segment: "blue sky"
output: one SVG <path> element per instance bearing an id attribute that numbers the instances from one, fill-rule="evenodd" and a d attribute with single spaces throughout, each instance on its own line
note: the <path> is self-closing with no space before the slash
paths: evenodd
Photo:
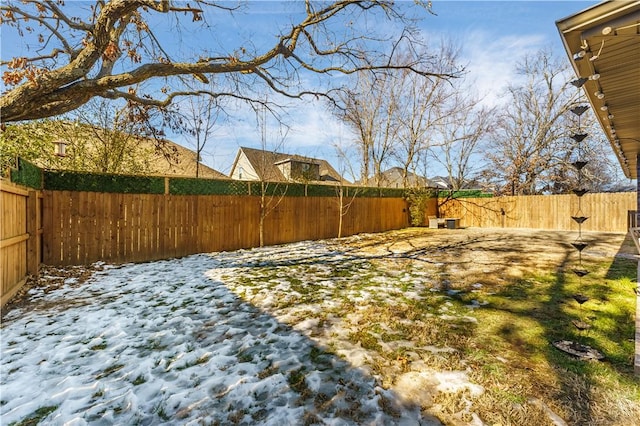
<path id="1" fill-rule="evenodd" d="M 499 104 L 501 91 L 514 79 L 513 66 L 524 55 L 545 47 L 551 48 L 561 59 L 566 57 L 554 22 L 594 5 L 598 1 L 471 1 L 433 0 L 435 16 L 424 14 L 424 19 L 417 24 L 427 40 L 452 39 L 462 47 L 461 59 L 468 69 L 468 79 L 473 81 L 475 88 L 488 104 Z M 169 21 L 161 19 L 150 23 L 163 42 L 180 47 L 175 55 L 190 56 L 203 45 L 210 45 L 212 49 L 238 45 L 238 40 L 243 40 L 259 50 L 273 46 L 280 27 L 297 20 L 290 15 L 296 11 L 305 11 L 302 1 L 255 1 L 247 2 L 247 13 L 240 12 L 231 17 L 226 14 L 216 14 L 206 18 L 211 29 L 204 35 L 181 32 Z M 270 142 L 286 152 L 325 158 L 338 169 L 342 167 L 335 154 L 335 145 L 348 143 L 352 138 L 351 133 L 332 117 L 323 104 L 307 101 L 294 103 L 285 119 L 290 128 L 284 143 Z M 212 140 L 207 143 L 204 159 L 206 164 L 224 173 L 229 172 L 239 146 L 261 147 L 260 136 L 253 113 L 241 109 L 234 112 L 233 119 L 218 128 Z M 2 32 L 2 58 L 13 56 L 26 48 L 24 39 L 13 39 L 9 33 Z M 188 147 L 193 147 L 185 137 L 176 135 L 172 139 Z M 72 7 L 86 8 L 89 3 L 77 1 L 67 2 Z M 391 33 L 397 29 L 393 27 L 383 27 Z M 428 175 L 441 174 L 438 169 Z M 277 140 L 275 133 L 271 132 L 270 136 Z"/>
<path id="2" fill-rule="evenodd" d="M 462 60 L 467 66 L 468 78 L 475 81 L 474 87 L 484 96 L 485 102 L 492 104 L 500 103 L 499 94 L 514 79 L 513 66 L 525 53 L 533 53 L 539 49 L 549 47 L 562 59 L 566 57 L 555 22 L 598 3 L 597 1 L 470 1 L 434 0 L 433 9 L 437 16 L 427 16 L 418 25 L 428 39 L 439 40 L 443 37 L 450 37 L 462 47 Z M 349 130 L 340 125 L 323 106 L 310 103 L 302 103 L 293 110 L 286 121 L 292 126 L 281 149 L 288 152 L 326 158 L 339 170 L 344 167 L 335 155 L 335 143 L 348 143 L 352 137 Z M 224 172 L 229 171 L 238 146 L 260 147 L 261 142 L 255 125 L 247 115 L 244 120 L 234 122 L 232 126 L 220 129 L 218 136 L 221 143 L 208 147 L 210 165 Z M 268 24 L 276 14 L 282 12 L 286 13 L 287 6 L 273 2 L 260 2 L 272 6 L 263 8 L 263 12 L 250 14 L 251 31 L 268 31 L 274 28 Z M 441 169 L 434 168 L 430 176 L 443 173 Z"/>

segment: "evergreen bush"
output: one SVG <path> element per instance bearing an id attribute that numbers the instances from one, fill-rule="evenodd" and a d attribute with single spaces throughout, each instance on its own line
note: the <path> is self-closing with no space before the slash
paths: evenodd
<path id="1" fill-rule="evenodd" d="M 10 173 L 11 181 L 14 183 L 37 189 L 43 189 L 43 170 L 37 166 L 21 158 L 18 158 L 18 169 L 11 169 Z"/>

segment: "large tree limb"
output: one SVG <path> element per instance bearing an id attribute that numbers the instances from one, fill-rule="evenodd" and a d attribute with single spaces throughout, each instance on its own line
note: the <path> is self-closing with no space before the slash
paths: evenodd
<path id="1" fill-rule="evenodd" d="M 372 39 L 369 34 L 349 34 L 346 39 L 335 38 L 325 25 L 339 18 L 352 19 L 354 9 L 362 13 L 379 10 L 388 17 L 402 18 L 393 2 L 385 0 L 343 0 L 326 3 L 305 2 L 306 15 L 276 42 L 270 50 L 250 54 L 241 46 L 236 50 L 242 54 L 209 55 L 208 59 L 193 58 L 192 62 L 174 62 L 141 17 L 151 14 L 192 14 L 192 21 L 202 21 L 205 12 L 212 8 L 233 11 L 235 7 L 213 1 L 195 0 L 191 3 L 174 4 L 171 0 L 121 0 L 97 1 L 86 17 L 75 17 L 63 4 L 48 0 L 44 2 L 10 2 L 2 7 L 4 24 L 19 28 L 23 23 L 15 19 L 18 15 L 39 23 L 53 36 L 46 41 L 58 40 L 59 46 L 51 55 L 39 55 L 14 61 L 3 59 L 0 63 L 6 70 L 3 79 L 8 89 L 0 97 L 0 118 L 3 123 L 41 118 L 64 114 L 82 105 L 94 96 L 111 98 L 136 91 L 136 85 L 148 80 L 163 78 L 188 77 L 208 81 L 207 75 L 227 75 L 239 79 L 244 75 L 256 77 L 273 91 L 286 96 L 298 98 L 306 95 L 323 96 L 328 94 L 292 86 L 298 72 L 307 71 L 318 74 L 350 74 L 365 70 L 403 69 L 425 76 L 448 78 L 456 75 L 431 69 L 423 63 L 391 63 L 388 59 L 374 60 L 375 47 L 367 51 L 356 48 L 356 44 Z M 155 98 L 146 96 L 122 95 L 116 97 L 135 99 L 146 104 L 167 105 L 174 97 Z M 68 61 L 60 66 L 59 51 L 68 54 Z M 313 34 L 322 34 L 326 37 L 321 47 Z M 129 37 L 137 32 L 140 36 L 138 42 L 132 43 Z M 152 57 L 153 51 L 162 53 L 163 57 Z M 222 88 L 220 93 L 230 93 Z M 248 99 L 250 95 L 238 94 Z"/>

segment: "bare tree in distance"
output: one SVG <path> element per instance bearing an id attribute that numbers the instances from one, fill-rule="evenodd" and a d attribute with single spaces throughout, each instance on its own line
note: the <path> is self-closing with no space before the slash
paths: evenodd
<path id="1" fill-rule="evenodd" d="M 570 118 L 574 118 L 574 123 L 571 128 L 567 128 L 562 137 L 566 144 L 572 148 L 558 154 L 550 170 L 547 182 L 544 188 L 545 192 L 555 194 L 568 193 L 579 187 L 594 192 L 611 192 L 635 190 L 635 184 L 626 183 L 611 147 L 605 135 L 598 124 L 594 112 L 589 110 L 581 116 L 580 130 L 589 136 L 578 145 L 570 136 L 577 130 L 577 118 L 569 113 Z M 582 177 L 578 180 L 578 174 L 573 164 L 576 160 L 587 161 L 586 165 L 581 171 Z"/>
<path id="2" fill-rule="evenodd" d="M 287 182 L 278 181 L 272 172 L 277 157 L 276 153 L 282 150 L 288 134 L 289 128 L 283 125 L 282 120 L 278 120 L 278 126 L 272 126 L 268 124 L 268 116 L 266 107 L 255 109 L 257 127 L 260 134 L 261 152 L 260 158 L 258 158 L 257 171 L 260 187 L 259 236 L 259 246 L 263 247 L 265 243 L 264 232 L 265 220 L 277 207 L 282 201 L 288 190 L 288 186 Z"/>
<path id="3" fill-rule="evenodd" d="M 394 129 L 394 123 L 391 118 L 390 112 L 395 108 L 395 101 L 389 94 L 392 82 L 389 75 L 376 75 L 362 72 L 358 73 L 354 89 L 345 89 L 340 96 L 340 106 L 335 109 L 337 115 L 353 132 L 355 136 L 354 144 L 357 148 L 359 159 L 360 181 L 364 186 L 369 185 L 369 177 L 373 173 L 376 186 L 380 183 L 380 173 L 382 165 L 389 157 Z"/>
<path id="4" fill-rule="evenodd" d="M 338 218 L 338 226 L 337 237 L 341 239 L 344 227 L 344 220 L 361 189 L 356 186 L 348 185 L 344 178 L 347 173 L 353 178 L 357 175 L 354 169 L 354 164 L 352 160 L 354 156 L 349 150 L 348 146 L 346 147 L 336 142 L 335 147 L 338 163 L 338 172 L 342 179 L 335 184 L 336 199 L 339 217 Z"/>
<path id="5" fill-rule="evenodd" d="M 475 162 L 479 159 L 474 155 L 479 154 L 481 142 L 492 134 L 494 123 L 495 108 L 483 106 L 478 98 L 473 95 L 469 95 L 469 90 L 458 90 L 450 99 L 450 104 L 443 119 L 435 129 L 439 136 L 437 146 L 431 151 L 435 160 L 446 169 L 449 186 L 452 191 L 458 191 L 480 171 L 480 165 Z"/>
<path id="6" fill-rule="evenodd" d="M 377 75 L 374 81 L 368 80 L 366 84 L 370 84 L 367 91 L 357 94 L 350 94 L 355 97 L 355 108 L 361 113 L 360 118 L 370 132 L 368 142 L 364 138 L 359 141 L 363 145 L 368 144 L 369 161 L 371 166 L 375 187 L 381 187 L 383 168 L 391 158 L 398 131 L 398 122 L 394 119 L 397 117 L 398 99 L 395 89 L 395 80 L 391 74 Z M 356 123 L 351 123 L 359 129 L 360 125 Z M 357 98 L 362 95 L 362 99 Z M 364 177 L 366 181 L 369 177 Z"/>
<path id="7" fill-rule="evenodd" d="M 195 161 L 195 178 L 199 177 L 200 167 L 204 150 L 208 143 L 212 139 L 216 126 L 220 124 L 221 117 L 225 112 L 221 103 L 223 99 L 201 95 L 199 96 L 192 96 L 180 103 L 181 107 L 179 113 L 182 120 L 181 126 L 187 134 L 193 138 L 190 144 L 194 145 L 196 154 Z"/>
<path id="8" fill-rule="evenodd" d="M 0 10 L 3 37 L 23 37 L 32 48 L 26 56 L 0 59 L 6 91 L 0 96 L 1 122 L 5 123 L 56 116 L 72 111 L 95 97 L 124 100 L 144 108 L 165 108 L 178 97 L 204 93 L 213 97 L 230 97 L 256 103 L 261 102 L 256 93 L 266 90 L 291 98 L 333 98 L 333 88 L 320 88 L 305 84 L 305 74 L 318 76 L 405 69 L 420 75 L 441 78 L 452 77 L 448 73 L 432 68 L 428 61 L 417 60 L 401 63 L 387 53 L 400 41 L 413 43 L 412 17 L 427 16 L 431 11 L 431 2 L 395 2 L 384 0 L 356 0 L 291 2 L 289 6 L 299 13 L 287 27 L 274 25 L 274 41 L 268 48 L 256 49 L 250 39 L 239 40 L 235 46 L 219 39 L 219 49 L 213 42 L 185 59 L 181 45 L 163 44 L 155 29 L 168 25 L 156 25 L 163 18 L 177 26 L 171 31 L 206 36 L 199 39 L 217 40 L 217 27 L 210 23 L 244 12 L 242 5 L 250 7 L 251 3 L 194 0 L 188 3 L 166 0 L 96 0 L 81 8 L 77 3 L 58 0 L 12 0 L 1 3 Z M 216 90 L 176 90 L 175 80 L 208 82 L 212 75 L 221 77 Z M 390 36 L 381 33 L 381 19 L 405 29 Z M 147 88 L 141 83 L 153 81 Z"/>
<path id="9" fill-rule="evenodd" d="M 371 174 L 377 187 L 381 184 L 383 168 L 394 160 L 402 165 L 405 186 L 409 172 L 416 169 L 416 161 L 429 145 L 428 131 L 434 127 L 445 115 L 443 105 L 454 91 L 451 82 L 440 78 L 429 78 L 400 70 L 390 70 L 385 73 L 372 74 L 368 73 L 356 73 L 354 87 L 344 91 L 336 114 L 352 129 L 360 159 L 361 182 L 367 186 Z M 405 44 L 397 46 L 393 54 L 400 62 L 409 61 L 430 62 L 433 68 L 443 70 L 446 74 L 458 77 L 462 75 L 464 69 L 458 65 L 456 59 L 458 50 L 450 43 L 444 42 L 434 51 L 423 45 L 418 46 Z"/>
<path id="10" fill-rule="evenodd" d="M 125 108 L 114 109 L 109 103 L 102 99 L 94 99 L 77 110 L 72 115 L 75 125 L 66 127 L 62 137 L 71 144 L 71 148 L 77 150 L 76 155 L 77 169 L 98 171 L 103 173 L 146 172 L 151 171 L 151 165 L 146 162 L 152 155 L 154 148 L 149 146 L 145 149 L 152 152 L 144 153 L 140 143 L 144 135 L 140 134 L 134 122 L 128 119 L 129 111 Z"/>
<path id="11" fill-rule="evenodd" d="M 439 215 L 440 208 L 456 197 L 456 192 L 462 189 L 474 178 L 480 167 L 476 162 L 478 161 L 479 147 L 484 138 L 491 134 L 494 118 L 494 110 L 481 104 L 470 88 L 460 87 L 448 101 L 447 113 L 444 119 L 435 129 L 438 141 L 436 146 L 431 147 L 430 156 L 446 170 L 447 189 L 443 191 L 437 190 L 437 202 L 436 215 Z M 461 203 L 461 207 L 464 208 L 469 199 L 458 198 Z"/>
<path id="12" fill-rule="evenodd" d="M 465 107 L 457 101 L 459 97 L 459 81 L 423 78 L 414 74 L 399 70 L 396 86 L 396 92 L 397 104 L 395 121 L 399 123 L 394 151 L 394 156 L 401 165 L 403 176 L 403 185 L 406 189 L 409 185 L 408 177 L 410 172 L 416 174 L 419 166 L 420 159 L 424 159 L 431 146 L 438 142 L 434 139 L 434 135 L 452 115 L 457 114 L 459 109 Z M 458 62 L 459 48 L 450 41 L 443 40 L 437 50 L 430 53 L 439 69 L 459 69 Z M 415 55 L 415 52 L 404 52 L 404 55 Z"/>
<path id="13" fill-rule="evenodd" d="M 493 141 L 485 154 L 488 164 L 483 174 L 486 179 L 497 183 L 499 193 L 511 195 L 539 194 L 542 189 L 549 186 L 549 181 L 554 179 L 551 172 L 561 157 L 575 149 L 576 145 L 564 136 L 572 124 L 568 112 L 579 100 L 579 92 L 570 84 L 571 78 L 566 60 L 555 59 L 549 50 L 541 50 L 536 53 L 525 56 L 516 66 L 516 71 L 522 78 L 521 83 L 510 84 L 505 95 L 506 105 L 498 115 Z"/>

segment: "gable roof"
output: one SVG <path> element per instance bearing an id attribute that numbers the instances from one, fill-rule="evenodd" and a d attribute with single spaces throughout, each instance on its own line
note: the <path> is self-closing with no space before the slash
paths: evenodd
<path id="1" fill-rule="evenodd" d="M 12 123 L 6 128 L 27 129 L 30 140 L 43 141 L 36 149 L 26 150 L 22 147 L 16 154 L 44 168 L 66 169 L 77 171 L 94 172 L 98 171 L 93 162 L 80 162 L 72 161 L 75 155 L 77 159 L 88 154 L 93 158 L 97 158 L 96 153 L 97 147 L 105 143 L 97 133 L 106 135 L 112 140 L 126 141 L 127 156 L 141 160 L 134 165 L 125 165 L 118 168 L 118 173 L 149 175 L 165 175 L 195 177 L 196 173 L 196 152 L 167 139 L 156 140 L 138 135 L 111 130 L 99 126 L 82 123 L 78 124 L 64 120 L 42 120 L 33 122 Z M 229 179 L 226 175 L 211 168 L 200 162 L 198 169 L 199 178 Z M 57 157 L 58 161 L 52 164 L 50 158 L 53 154 L 53 145 L 58 140 L 67 143 L 67 154 L 66 159 Z M 77 143 L 80 150 L 74 154 L 74 147 Z"/>
<path id="2" fill-rule="evenodd" d="M 449 187 L 446 178 L 438 177 L 431 179 L 421 176 L 412 172 L 407 172 L 408 187 L 420 187 L 445 189 Z M 403 188 L 403 168 L 395 166 L 386 170 L 381 173 L 382 177 L 380 183 L 380 187 L 395 188 Z M 368 180 L 370 185 L 375 180 L 372 176 Z M 361 180 L 354 183 L 357 185 L 363 185 Z"/>
<path id="3" fill-rule="evenodd" d="M 382 172 L 382 178 L 380 186 L 384 187 L 403 188 L 403 169 L 399 167 L 393 167 Z M 407 172 L 407 183 L 409 187 L 424 187 L 429 185 L 428 179 L 411 172 Z"/>
<path id="4" fill-rule="evenodd" d="M 339 174 L 326 160 L 310 157 L 292 154 L 281 153 L 245 147 L 240 147 L 230 174 L 232 177 L 241 154 L 243 153 L 253 168 L 259 180 L 275 182 L 284 182 L 288 180 L 281 171 L 278 164 L 290 161 L 314 164 L 319 165 L 320 177 L 321 181 L 345 182 Z"/>
<path id="5" fill-rule="evenodd" d="M 153 165 L 153 173 L 164 175 L 173 175 L 189 177 L 196 177 L 196 160 L 197 154 L 196 152 L 169 140 L 163 140 L 164 148 L 172 151 L 169 159 L 164 159 L 158 158 Z M 229 179 L 226 175 L 200 162 L 198 169 L 198 178 Z M 145 139 L 143 143 L 148 143 L 151 147 L 155 142 L 149 139 Z M 162 153 L 156 156 L 161 157 Z"/>

